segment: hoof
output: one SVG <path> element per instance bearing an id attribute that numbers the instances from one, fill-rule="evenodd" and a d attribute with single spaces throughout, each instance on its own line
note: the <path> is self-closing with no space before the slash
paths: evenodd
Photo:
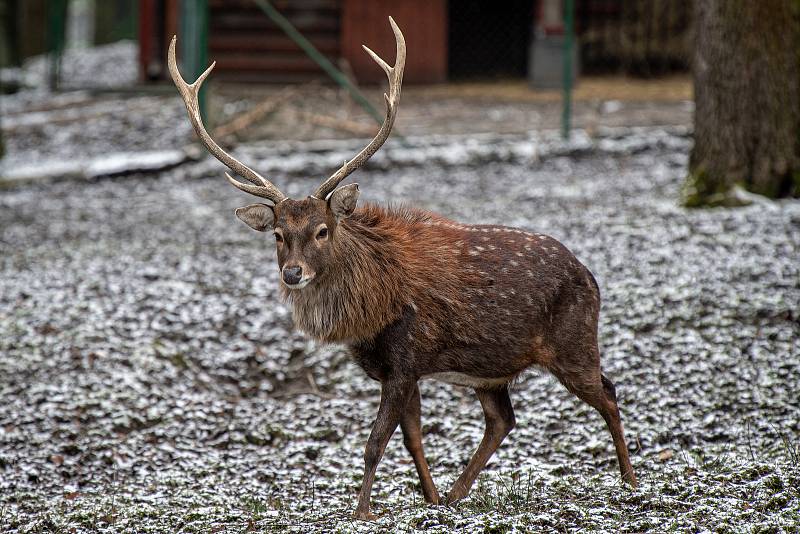
<path id="1" fill-rule="evenodd" d="M 355 511 L 354 516 L 355 520 L 368 521 L 372 522 L 377 520 L 377 516 L 368 511 Z"/>
<path id="2" fill-rule="evenodd" d="M 424 499 L 427 504 L 436 505 L 442 504 L 442 500 L 438 494 L 439 493 L 434 493 L 434 495 L 430 496 L 426 495 L 425 494 Z"/>
<path id="3" fill-rule="evenodd" d="M 463 499 L 466 495 L 461 492 L 451 491 L 444 500 L 443 505 L 450 506 L 454 504 Z"/>
<path id="4" fill-rule="evenodd" d="M 632 470 L 627 472 L 623 472 L 622 475 L 623 481 L 629 485 L 633 489 L 638 489 L 638 482 L 637 478 Z"/>

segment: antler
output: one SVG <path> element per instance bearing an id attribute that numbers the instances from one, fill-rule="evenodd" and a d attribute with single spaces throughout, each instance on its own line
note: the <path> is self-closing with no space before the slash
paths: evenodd
<path id="1" fill-rule="evenodd" d="M 386 72 L 389 82 L 389 94 L 383 94 L 387 107 L 387 111 L 385 120 L 374 139 L 351 160 L 346 162 L 343 166 L 326 180 L 317 190 L 314 196 L 321 199 L 325 199 L 343 179 L 363 165 L 384 143 L 391 132 L 396 116 L 399 103 L 403 73 L 406 57 L 406 49 L 404 37 L 393 18 L 388 18 L 396 39 L 396 59 L 395 66 L 391 67 L 370 49 L 366 46 L 362 45 L 365 50 L 380 67 Z"/>
<path id="2" fill-rule="evenodd" d="M 199 109 L 198 96 L 203 82 L 215 66 L 215 61 L 198 78 L 194 83 L 188 85 L 181 75 L 178 68 L 175 55 L 176 43 L 175 35 L 171 41 L 168 54 L 168 65 L 171 76 L 185 104 L 191 124 L 203 144 L 210 153 L 235 173 L 250 181 L 253 185 L 243 183 L 235 179 L 230 174 L 225 173 L 229 182 L 239 189 L 256 196 L 267 199 L 276 204 L 287 198 L 274 185 L 256 172 L 231 156 L 225 151 L 213 140 L 204 127 Z"/>

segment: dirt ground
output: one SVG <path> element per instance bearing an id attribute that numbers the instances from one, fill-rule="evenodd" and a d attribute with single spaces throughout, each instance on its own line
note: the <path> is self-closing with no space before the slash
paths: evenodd
<path id="1" fill-rule="evenodd" d="M 470 497 L 453 507 L 424 505 L 413 465 L 396 435 L 379 467 L 372 501 L 379 521 L 367 524 L 351 520 L 362 472 L 363 448 L 378 404 L 379 386 L 367 379 L 341 346 L 318 346 L 293 329 L 289 306 L 280 300 L 273 244 L 235 220 L 232 209 L 252 201 L 225 183 L 219 162 L 202 156 L 146 173 L 131 172 L 144 153 L 184 149 L 194 139 L 177 95 L 68 91 L 55 95 L 30 91 L 3 97 L 2 127 L 8 150 L 0 172 L 130 156 L 132 168 L 85 179 L 6 181 L 0 191 L 0 532 L 575 532 L 796 532 L 800 526 L 800 314 L 800 201 L 762 202 L 736 210 L 685 210 L 677 205 L 691 144 L 691 106 L 689 82 L 678 78 L 659 82 L 583 79 L 576 93 L 574 135 L 566 142 L 557 134 L 561 109 L 553 93 L 532 93 L 519 81 L 405 89 L 396 136 L 353 179 L 361 183 L 362 202 L 409 203 L 464 222 L 504 224 L 550 234 L 568 247 L 594 272 L 603 294 L 600 333 L 604 372 L 615 381 L 640 489 L 621 486 L 610 438 L 600 417 L 547 375 L 531 370 L 512 389 L 518 425 L 494 457 Z M 262 90 L 217 86 L 210 114 L 218 127 L 282 95 L 285 101 L 222 141 L 293 197 L 304 196 L 370 138 L 376 126 L 337 89 L 319 86 Z M 464 467 L 483 431 L 483 417 L 471 390 L 426 381 L 422 383 L 424 444 L 436 484 L 444 494 Z M 136 73 L 117 68 L 131 48 L 117 47 L 96 60 L 84 55 L 65 67 L 66 78 L 114 72 L 119 86 Z M 378 88 L 365 88 L 378 103 Z"/>
<path id="2" fill-rule="evenodd" d="M 0 170 L 38 162 L 47 165 L 69 158 L 95 158 L 111 154 L 183 148 L 195 139 L 173 86 L 166 85 L 149 95 L 133 92 L 93 93 L 89 91 L 74 91 L 53 95 L 36 91 L 4 96 L 0 103 L 3 113 L 2 126 L 7 152 Z M 208 127 L 220 133 L 219 139 L 225 146 L 244 142 L 268 145 L 270 141 L 302 141 L 357 138 L 368 139 L 377 131 L 378 124 L 343 91 L 335 86 L 316 84 L 293 86 L 253 86 L 210 83 Z M 401 108 L 395 129 L 396 137 L 432 137 L 446 135 L 518 135 L 560 129 L 562 109 L 559 92 L 531 90 L 523 81 L 487 82 L 404 87 Z M 653 80 L 610 78 L 584 78 L 576 88 L 571 126 L 591 137 L 605 128 L 663 126 L 690 127 L 693 109 L 690 79 L 683 77 Z M 382 87 L 364 87 L 364 93 L 382 116 Z"/>
<path id="3" fill-rule="evenodd" d="M 455 83 L 436 86 L 411 86 L 403 88 L 402 113 L 398 116 L 397 129 L 404 135 L 415 135 L 498 133 L 505 134 L 522 133 L 534 130 L 557 129 L 561 127 L 561 93 L 557 91 L 532 90 L 524 81 L 509 80 L 487 83 Z M 632 79 L 617 77 L 597 77 L 582 79 L 575 92 L 572 126 L 591 131 L 600 127 L 690 124 L 693 109 L 690 79 L 683 77 L 655 80 Z M 350 136 L 369 132 L 377 128 L 372 119 L 341 90 L 330 86 L 309 85 L 295 88 L 286 105 L 279 107 L 263 125 L 243 134 L 244 140 L 252 137 L 305 139 Z M 253 89 L 246 86 L 221 86 L 216 93 L 224 104 L 216 109 L 217 121 L 225 122 L 225 105 L 231 111 L 242 98 L 257 103 L 273 97 L 282 89 Z M 364 91 L 382 114 L 381 87 L 365 87 Z M 329 126 L 326 120 L 339 127 Z"/>
<path id="4" fill-rule="evenodd" d="M 800 203 L 787 201 L 734 210 L 686 211 L 675 203 L 686 164 L 687 139 L 654 130 L 636 130 L 588 148 L 541 152 L 536 158 L 501 161 L 471 157 L 451 163 L 414 164 L 414 151 L 395 145 L 395 167 L 359 172 L 364 202 L 409 202 L 463 221 L 508 224 L 550 234 L 565 243 L 597 276 L 604 298 L 600 331 L 605 371 L 616 383 L 641 489 L 633 491 L 620 485 L 611 442 L 599 416 L 542 373 L 528 372 L 511 393 L 520 422 L 491 463 L 471 497 L 453 508 L 423 505 L 413 466 L 396 435 L 380 465 L 374 495 L 377 524 L 354 522 L 350 516 L 361 475 L 363 447 L 377 406 L 378 391 L 339 346 L 317 346 L 293 330 L 289 308 L 279 300 L 273 245 L 237 222 L 230 211 L 248 200 L 224 183 L 219 164 L 205 160 L 154 175 L 17 187 L 0 194 L 0 506 L 0 524 L 5 531 L 235 532 L 244 530 L 309 532 L 484 531 L 656 531 L 791 532 L 800 525 L 798 454 L 800 410 L 795 390 L 800 376 Z M 470 390 L 422 382 L 424 441 L 436 483 L 445 492 L 467 461 L 482 432 L 482 415 Z M 315 181 L 277 167 L 269 174 L 293 197 L 312 191 Z M 464 141 L 438 147 L 442 153 L 461 153 Z"/>

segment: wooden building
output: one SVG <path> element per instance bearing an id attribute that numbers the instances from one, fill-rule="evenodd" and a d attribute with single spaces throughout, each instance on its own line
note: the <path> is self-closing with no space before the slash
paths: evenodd
<path id="1" fill-rule="evenodd" d="M 404 80 L 408 83 L 432 83 L 469 78 L 499 78 L 526 77 L 528 69 L 528 54 L 542 4 L 550 0 L 421 0 L 271 0 L 272 4 L 323 54 L 345 72 L 349 70 L 359 83 L 382 82 L 383 74 L 360 47 L 365 43 L 390 62 L 394 56 L 394 39 L 387 20 L 392 15 L 405 33 L 409 49 Z M 576 0 L 576 23 L 582 70 L 593 72 L 621 72 L 654 75 L 688 68 L 691 0 Z M 209 0 L 209 58 L 217 61 L 216 78 L 233 81 L 289 83 L 325 79 L 323 72 L 252 0 Z M 139 35 L 141 71 L 144 79 L 163 79 L 166 75 L 164 61 L 169 37 L 179 32 L 178 7 L 180 0 L 139 0 Z"/>
<path id="2" fill-rule="evenodd" d="M 390 61 L 394 56 L 394 38 L 387 19 L 390 15 L 395 18 L 415 52 L 408 55 L 405 78 L 408 83 L 433 83 L 447 80 L 447 0 L 400 0 L 390 3 L 367 0 L 273 0 L 273 4 L 319 51 L 345 71 L 350 70 L 359 82 L 380 82 L 384 74 L 360 47 L 366 42 L 373 50 Z M 322 71 L 252 0 L 209 0 L 209 57 L 218 62 L 215 77 L 231 81 L 291 83 L 325 78 Z M 178 0 L 140 0 L 140 59 L 142 72 L 148 79 L 165 77 L 163 62 L 169 37 L 178 32 Z"/>

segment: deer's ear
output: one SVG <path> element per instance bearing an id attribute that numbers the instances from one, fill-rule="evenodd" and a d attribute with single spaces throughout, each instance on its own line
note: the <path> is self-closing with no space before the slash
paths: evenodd
<path id="1" fill-rule="evenodd" d="M 255 230 L 263 232 L 273 225 L 274 219 L 274 212 L 272 206 L 262 203 L 258 203 L 238 208 L 234 211 L 237 217 L 249 226 Z"/>
<path id="2" fill-rule="evenodd" d="M 357 201 L 360 194 L 358 184 L 354 183 L 339 188 L 333 191 L 328 198 L 328 204 L 329 208 L 338 221 L 351 216 L 356 207 Z"/>

